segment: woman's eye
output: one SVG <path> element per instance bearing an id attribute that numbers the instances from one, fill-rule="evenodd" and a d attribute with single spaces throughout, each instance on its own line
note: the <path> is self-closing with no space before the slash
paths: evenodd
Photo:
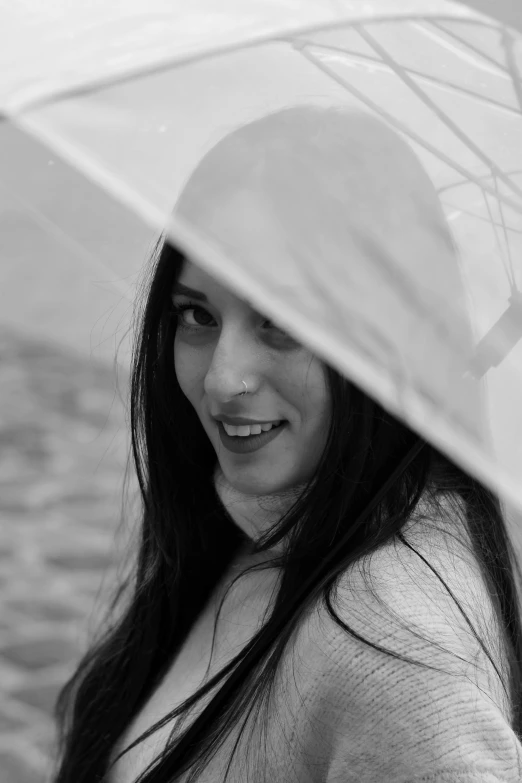
<path id="1" fill-rule="evenodd" d="M 177 329 L 194 333 L 208 328 L 212 328 L 215 324 L 214 320 L 211 314 L 202 307 L 192 302 L 177 304 L 172 302 L 172 311 L 177 319 Z M 270 334 L 269 340 L 294 342 L 287 333 L 275 324 L 269 319 L 262 320 L 262 329 Z"/>
<path id="2" fill-rule="evenodd" d="M 290 340 L 292 339 L 285 330 L 278 326 L 272 321 L 266 318 L 263 322 L 263 328 L 269 331 L 273 332 L 280 338 L 284 338 Z"/>
<path id="3" fill-rule="evenodd" d="M 178 326 L 182 328 L 193 329 L 202 328 L 210 326 L 213 319 L 211 315 L 203 308 L 192 303 L 185 303 L 187 304 L 173 305 L 173 310 L 178 319 Z"/>

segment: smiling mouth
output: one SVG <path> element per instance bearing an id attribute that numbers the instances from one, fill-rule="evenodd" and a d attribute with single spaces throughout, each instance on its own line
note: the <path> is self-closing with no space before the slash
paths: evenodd
<path id="1" fill-rule="evenodd" d="M 248 437 L 254 435 L 259 435 L 264 432 L 268 432 L 281 426 L 282 420 L 272 422 L 269 422 L 261 424 L 241 425 L 232 425 L 222 422 L 223 427 L 227 435 L 234 437 Z"/>
<path id="2" fill-rule="evenodd" d="M 248 454 L 257 451 L 272 442 L 285 429 L 287 422 L 282 419 L 276 426 L 272 426 L 266 431 L 261 430 L 261 433 L 231 435 L 226 431 L 229 426 L 220 421 L 217 422 L 219 436 L 222 444 L 227 450 L 237 454 Z M 242 425 L 231 429 L 250 429 L 250 425 Z"/>

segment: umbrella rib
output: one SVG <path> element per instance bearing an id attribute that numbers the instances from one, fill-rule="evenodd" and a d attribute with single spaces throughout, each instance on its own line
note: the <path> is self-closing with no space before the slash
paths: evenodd
<path id="1" fill-rule="evenodd" d="M 396 129 L 421 146 L 462 176 L 467 181 L 471 181 L 496 197 L 495 191 L 483 183 L 481 179 L 428 142 L 402 122 L 394 117 L 356 88 L 315 57 L 312 53 L 308 52 L 306 46 L 298 47 L 299 52 L 309 61 L 353 95 L 369 108 L 374 111 Z M 516 211 L 522 214 L 522 205 L 503 194 L 499 194 L 499 198 Z"/>
<path id="2" fill-rule="evenodd" d="M 466 179 L 459 178 L 458 180 L 448 184 L 440 187 L 438 191 L 439 193 L 443 193 L 452 188 L 461 186 L 462 184 L 466 184 Z M 510 175 L 517 175 L 522 174 L 522 169 L 513 169 L 506 172 Z M 488 175 L 488 179 L 489 177 L 492 175 Z"/>
<path id="3" fill-rule="evenodd" d="M 450 81 L 433 76 L 409 67 L 404 69 L 408 73 L 423 79 L 441 87 L 446 87 L 475 99 L 493 108 L 497 108 L 508 112 L 520 116 L 519 110 L 507 104 L 488 97 Z M 386 65 L 377 57 L 375 57 L 328 44 L 316 43 L 311 40 L 303 40 L 303 43 L 318 49 L 322 49 L 362 59 L 372 63 Z"/>
<path id="4" fill-rule="evenodd" d="M 502 202 L 498 200 L 498 196 L 497 197 L 500 213 L 505 244 L 506 248 L 506 256 L 505 261 L 506 271 L 510 284 L 513 293 L 517 290 L 510 245 L 507 233 L 507 227 L 506 225 Z M 494 177 L 495 186 L 498 194 L 498 182 L 496 177 Z"/>
<path id="5" fill-rule="evenodd" d="M 489 158 L 471 138 L 459 128 L 457 124 L 422 90 L 399 63 L 374 39 L 372 35 L 361 26 L 356 27 L 363 38 L 382 58 L 396 74 L 414 93 L 424 104 L 433 111 L 436 115 L 457 138 L 465 144 L 511 191 L 522 198 L 522 190 L 506 176 L 493 160 Z"/>
<path id="6" fill-rule="evenodd" d="M 497 221 L 491 220 L 468 209 L 465 209 L 452 203 L 445 201 L 441 198 L 441 203 L 448 209 L 454 210 L 471 217 L 482 222 L 491 223 L 498 228 L 502 228 L 502 225 Z M 518 235 L 522 235 L 522 230 L 506 226 L 506 230 Z"/>
<path id="7" fill-rule="evenodd" d="M 428 24 L 429 24 L 450 37 L 490 63 L 507 74 L 508 72 L 503 64 L 499 62 L 478 47 L 473 44 L 453 31 L 449 30 L 438 22 L 432 20 L 428 20 Z M 484 26 L 496 31 L 500 32 L 501 28 L 496 27 L 485 24 Z"/>
<path id="8" fill-rule="evenodd" d="M 502 247 L 497 229 L 497 225 L 495 222 L 487 194 L 483 191 L 483 196 L 493 229 L 495 240 L 501 260 L 505 270 L 512 292 L 514 288 L 509 266 L 506 262 L 505 253 Z"/>
<path id="9" fill-rule="evenodd" d="M 247 42 L 236 42 L 214 46 L 202 52 L 180 55 L 166 55 L 156 62 L 137 66 L 131 66 L 126 70 L 117 74 L 91 77 L 90 81 L 72 86 L 54 87 L 50 93 L 44 89 L 42 94 L 22 102 L 16 107 L 10 110 L 0 110 L 0 122 L 9 121 L 11 116 L 43 107 L 58 101 L 79 98 L 107 88 L 124 84 L 135 79 L 151 76 L 217 56 L 233 53 L 239 50 L 254 48 L 262 45 L 279 41 L 289 42 L 294 36 L 353 27 L 355 22 L 336 19 L 328 23 L 304 25 L 299 29 L 280 34 L 264 33 Z M 450 15 L 438 14 L 433 16 L 417 14 L 406 14 L 399 17 L 389 14 L 370 20 L 372 24 L 429 21 L 433 18 L 453 22 L 456 18 Z M 465 19 L 467 24 L 479 27 L 492 27 L 481 19 Z"/>
<path id="10" fill-rule="evenodd" d="M 508 70 L 511 77 L 513 86 L 521 113 L 522 111 L 522 80 L 515 57 L 513 45 L 513 36 L 509 34 L 507 30 L 504 30 L 502 36 L 505 51 Z"/>

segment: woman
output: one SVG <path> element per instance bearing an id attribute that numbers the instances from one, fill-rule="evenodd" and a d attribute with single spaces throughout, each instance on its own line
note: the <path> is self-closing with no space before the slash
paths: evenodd
<path id="1" fill-rule="evenodd" d="M 520 574 L 496 497 L 256 309 L 164 241 L 153 266 L 134 357 L 131 400 L 133 452 L 143 498 L 143 519 L 134 580 L 126 584 L 129 599 L 102 640 L 90 651 L 61 695 L 58 714 L 64 732 L 57 782 L 165 783 L 176 780 L 229 781 L 468 781 L 493 783 L 520 780 L 522 757 L 522 631 L 516 579 Z M 177 207 L 184 217 L 247 264 L 261 264 L 269 251 L 284 283 L 295 259 L 315 266 L 319 286 L 326 258 L 342 272 L 362 257 L 358 274 L 371 274 L 377 235 L 386 252 L 418 254 L 419 263 L 437 263 L 436 287 L 441 276 L 462 299 L 454 248 L 433 186 L 407 145 L 377 120 L 364 115 L 301 107 L 266 117 L 234 132 L 211 150 L 188 182 Z M 467 395 L 470 409 L 480 402 L 449 367 L 456 394 Z M 462 344 L 471 339 L 462 325 Z"/>

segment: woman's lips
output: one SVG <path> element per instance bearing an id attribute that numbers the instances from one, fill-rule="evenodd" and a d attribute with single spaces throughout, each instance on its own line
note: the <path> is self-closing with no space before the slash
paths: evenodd
<path id="1" fill-rule="evenodd" d="M 283 421 L 276 427 L 272 427 L 270 430 L 256 435 L 242 436 L 231 436 L 227 434 L 223 426 L 223 422 L 217 422 L 218 430 L 221 442 L 226 449 L 234 453 L 241 454 L 250 453 L 260 449 L 279 436 L 286 426 L 287 422 Z"/>

